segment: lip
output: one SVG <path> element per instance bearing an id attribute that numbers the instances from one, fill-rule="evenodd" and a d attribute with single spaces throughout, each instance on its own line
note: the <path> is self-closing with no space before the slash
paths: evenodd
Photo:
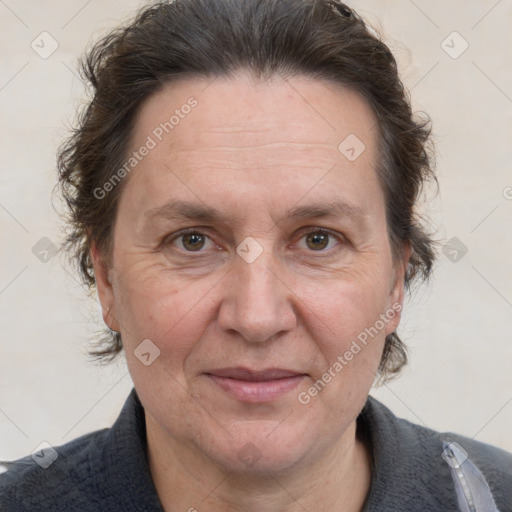
<path id="1" fill-rule="evenodd" d="M 276 368 L 272 368 L 261 370 L 254 370 L 242 367 L 226 368 L 217 369 L 206 372 L 206 376 L 225 392 L 232 397 L 242 402 L 255 403 L 269 402 L 277 399 L 296 388 L 299 384 L 306 376 L 305 374 L 292 370 Z"/>

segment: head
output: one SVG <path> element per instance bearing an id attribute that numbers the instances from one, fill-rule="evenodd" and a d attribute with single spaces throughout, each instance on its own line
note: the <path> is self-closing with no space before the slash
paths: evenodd
<path id="1" fill-rule="evenodd" d="M 257 445 L 273 467 L 283 467 L 326 446 L 353 422 L 376 378 L 385 379 L 398 372 L 406 360 L 404 345 L 397 334 L 404 292 L 416 279 L 428 279 L 434 258 L 431 241 L 419 223 L 414 208 L 424 181 L 433 176 L 427 145 L 430 127 L 414 118 L 391 53 L 356 14 L 338 2 L 315 0 L 179 0 L 144 9 L 132 24 L 108 35 L 90 51 L 82 67 L 94 93 L 72 138 L 62 148 L 59 161 L 60 181 L 71 214 L 68 247 L 77 261 L 86 285 L 98 290 L 108 331 L 98 355 L 108 358 L 125 351 L 132 378 L 154 426 L 204 451 L 217 461 L 233 466 L 241 463 L 235 453 L 249 442 Z M 228 367 L 288 369 L 300 375 L 292 390 L 268 402 L 239 400 L 216 383 L 215 371 Z M 286 410 L 293 418 L 268 437 Z"/>

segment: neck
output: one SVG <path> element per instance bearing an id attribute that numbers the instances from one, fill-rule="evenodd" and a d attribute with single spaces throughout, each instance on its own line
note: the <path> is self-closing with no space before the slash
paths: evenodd
<path id="1" fill-rule="evenodd" d="M 242 510 L 246 512 L 302 512 L 306 510 L 337 510 L 345 512 L 361 512 L 371 483 L 371 466 L 368 450 L 361 441 L 357 439 L 355 421 L 335 446 L 331 446 L 329 450 L 279 473 L 272 473 L 268 471 L 237 473 L 227 471 L 216 464 L 194 446 L 183 444 L 162 431 L 151 418 L 146 417 L 149 463 L 151 474 L 160 500 L 165 511 L 182 510 L 186 511 L 235 512 Z"/>

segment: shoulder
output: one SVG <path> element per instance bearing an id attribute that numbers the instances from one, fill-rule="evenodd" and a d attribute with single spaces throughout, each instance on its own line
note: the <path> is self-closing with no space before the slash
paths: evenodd
<path id="1" fill-rule="evenodd" d="M 381 502 L 377 510 L 387 510 L 380 499 L 389 504 L 389 511 L 394 506 L 411 502 L 410 510 L 458 510 L 463 499 L 490 506 L 481 510 L 510 510 L 512 502 L 512 454 L 498 448 L 458 434 L 437 431 L 397 417 L 385 406 L 370 396 L 360 416 L 360 423 L 364 424 L 371 443 L 374 459 L 375 482 L 372 486 L 371 495 L 375 503 Z"/>
<path id="2" fill-rule="evenodd" d="M 418 448 L 423 455 L 439 457 L 451 468 L 458 465 L 463 466 L 465 460 L 469 460 L 479 468 L 484 474 L 489 483 L 498 485 L 502 488 L 506 487 L 512 501 L 512 454 L 495 446 L 452 432 L 438 432 L 427 427 L 421 426 L 400 418 L 396 418 L 397 424 L 402 430 L 410 432 L 411 437 L 416 437 Z"/>
<path id="3" fill-rule="evenodd" d="M 162 510 L 150 473 L 147 460 L 144 411 L 134 389 L 132 390 L 113 426 L 81 437 L 61 446 L 44 448 L 28 457 L 4 464 L 9 470 L 0 475 L 0 508 L 2 512 L 47 511 L 50 505 L 52 512 L 67 512 L 71 510 L 90 511 L 122 511 L 152 512 Z"/>
<path id="4" fill-rule="evenodd" d="M 0 502 L 4 511 L 34 510 L 43 510 L 48 503 L 48 497 L 55 503 L 62 504 L 60 509 L 66 506 L 71 510 L 73 504 L 81 501 L 84 495 L 88 495 L 88 501 L 93 501 L 94 497 L 89 491 L 94 485 L 94 480 L 102 470 L 102 452 L 105 445 L 109 429 L 104 429 L 83 436 L 63 445 L 54 447 L 49 445 L 27 457 L 4 464 L 8 470 L 0 475 Z"/>

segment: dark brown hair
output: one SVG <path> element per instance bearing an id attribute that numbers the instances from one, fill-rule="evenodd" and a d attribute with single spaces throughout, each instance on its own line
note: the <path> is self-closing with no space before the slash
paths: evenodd
<path id="1" fill-rule="evenodd" d="M 235 71 L 248 70 L 257 78 L 304 76 L 337 83 L 357 91 L 373 109 L 379 124 L 379 154 L 377 170 L 386 200 L 388 232 L 394 256 L 398 257 L 407 243 L 412 251 L 406 279 L 408 289 L 415 279 L 426 280 L 430 275 L 434 259 L 433 242 L 415 213 L 415 205 L 424 182 L 429 179 L 435 182 L 428 118 L 414 119 L 408 96 L 398 75 L 396 61 L 387 46 L 369 30 L 361 18 L 344 4 L 333 0 L 177 0 L 151 5 L 143 9 L 131 23 L 112 32 L 96 44 L 81 62 L 81 74 L 92 88 L 92 98 L 81 114 L 77 128 L 59 151 L 58 165 L 60 186 L 68 208 L 68 234 L 64 247 L 78 264 L 83 281 L 92 289 L 95 283 L 90 251 L 93 242 L 108 257 L 118 201 L 123 189 L 122 182 L 98 200 L 96 191 L 109 181 L 125 162 L 135 116 L 144 100 L 161 88 L 163 84 L 185 77 L 231 76 Z M 407 360 L 405 347 L 396 332 L 387 336 L 379 370 L 382 379 L 397 373 Z M 93 354 L 108 361 L 122 349 L 120 333 L 108 331 Z"/>

